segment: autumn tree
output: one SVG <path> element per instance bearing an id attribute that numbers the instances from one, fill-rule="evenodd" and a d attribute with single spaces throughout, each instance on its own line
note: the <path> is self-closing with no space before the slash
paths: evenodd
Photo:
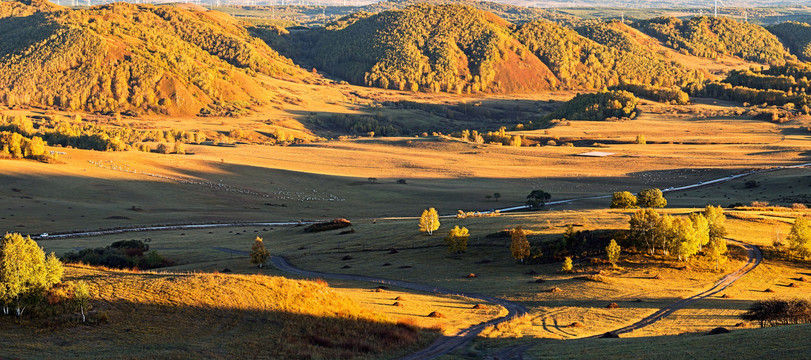
<path id="1" fill-rule="evenodd" d="M 448 234 L 445 238 L 445 243 L 448 247 L 448 252 L 460 254 L 466 250 L 470 234 L 467 228 L 463 227 L 456 226 L 450 230 Z"/>
<path id="2" fill-rule="evenodd" d="M 419 227 L 420 231 L 428 233 L 428 235 L 432 235 L 435 230 L 439 229 L 440 225 L 438 213 L 435 208 L 429 208 L 431 209 L 424 210 L 420 218 Z"/>
<path id="3" fill-rule="evenodd" d="M 29 237 L 24 238 L 18 233 L 11 234 L 7 233 L 0 242 L 0 304 L 3 308 L 4 313 L 8 314 L 9 306 L 15 306 L 17 316 L 22 316 L 26 308 L 36 302 L 44 292 L 60 282 L 64 271 L 63 265 L 53 253 L 46 257 L 45 252 Z"/>
<path id="4" fill-rule="evenodd" d="M 263 267 L 270 255 L 270 252 L 266 248 L 263 242 L 262 238 L 257 236 L 253 245 L 252 246 L 251 259 L 251 263 L 257 265 L 261 268 Z"/>
<path id="5" fill-rule="evenodd" d="M 655 249 L 656 241 L 658 237 L 658 227 L 660 215 L 652 209 L 648 208 L 636 211 L 631 217 L 629 222 L 631 237 L 637 240 L 641 244 L 647 248 L 649 254 L 653 254 Z"/>
<path id="6" fill-rule="evenodd" d="M 87 284 L 83 281 L 80 281 L 75 284 L 73 298 L 75 305 L 79 308 L 82 318 L 82 322 L 85 323 L 86 321 L 85 309 L 87 308 L 90 296 Z"/>
<path id="7" fill-rule="evenodd" d="M 612 196 L 612 202 L 610 207 L 620 209 L 632 209 L 637 207 L 637 197 L 630 192 L 626 191 L 622 192 L 614 192 Z"/>
<path id="8" fill-rule="evenodd" d="M 811 256 L 811 223 L 807 218 L 800 216 L 795 219 L 787 239 L 789 246 L 796 256 L 803 259 Z"/>
<path id="9" fill-rule="evenodd" d="M 614 267 L 616 264 L 619 260 L 619 257 L 621 252 L 621 248 L 613 238 L 610 242 L 606 248 L 606 252 L 608 260 Z"/>
<path id="10" fill-rule="evenodd" d="M 570 257 L 565 257 L 561 270 L 561 272 L 568 273 L 572 271 L 573 269 L 573 265 L 572 258 Z"/>
<path id="11" fill-rule="evenodd" d="M 644 208 L 663 208 L 667 205 L 667 201 L 664 197 L 660 189 L 655 188 L 651 189 L 642 190 L 637 196 L 637 206 Z"/>
<path id="12" fill-rule="evenodd" d="M 551 198 L 551 194 L 539 189 L 538 190 L 534 190 L 527 196 L 527 200 L 526 204 L 530 206 L 535 209 L 542 208 L 546 202 L 548 202 Z"/>
<path id="13" fill-rule="evenodd" d="M 519 226 L 510 231 L 511 239 L 511 243 L 510 250 L 511 248 L 512 257 L 519 260 L 523 263 L 526 258 L 530 256 L 530 245 L 527 239 L 525 231 L 523 230 L 521 226 Z"/>

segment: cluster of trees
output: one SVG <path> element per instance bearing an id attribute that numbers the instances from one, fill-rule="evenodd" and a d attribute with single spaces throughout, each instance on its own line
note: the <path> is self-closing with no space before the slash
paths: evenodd
<path id="1" fill-rule="evenodd" d="M 800 60 L 807 61 L 811 61 L 811 24 L 789 21 L 767 27 L 767 29 L 778 37 L 783 43 L 787 45 L 794 55 L 796 55 Z"/>
<path id="2" fill-rule="evenodd" d="M 46 9 L 32 16 L 5 15 L 15 17 L 15 21 L 0 22 L 0 48 L 4 49 L 0 62 L 0 102 L 8 106 L 29 105 L 95 112 L 120 112 L 170 114 L 196 114 L 202 110 L 217 112 L 215 104 L 241 106 L 256 103 L 258 98 L 266 98 L 258 81 L 252 77 L 258 73 L 292 79 L 307 79 L 306 74 L 237 24 L 204 14 L 173 7 L 118 3 L 80 10 Z"/>
<path id="3" fill-rule="evenodd" d="M 463 141 L 479 144 L 494 143 L 511 146 L 522 146 L 523 141 L 521 135 L 510 135 L 506 133 L 506 127 L 501 126 L 498 131 L 489 131 L 485 133 L 481 133 L 476 130 L 470 130 L 466 129 L 451 135 L 457 137 Z"/>
<path id="4" fill-rule="evenodd" d="M 740 316 L 744 320 L 758 322 L 761 327 L 807 323 L 811 323 L 811 301 L 803 299 L 770 299 L 758 301 L 754 304 L 744 313 Z"/>
<path id="5" fill-rule="evenodd" d="M 667 201 L 664 197 L 660 189 L 657 188 L 641 190 L 637 195 L 635 195 L 627 191 L 613 193 L 610 208 L 624 209 L 645 208 L 662 208 L 667 205 Z"/>
<path id="6" fill-rule="evenodd" d="M 669 87 L 658 87 L 649 85 L 627 84 L 621 84 L 617 86 L 611 87 L 610 90 L 622 90 L 630 92 L 638 97 L 647 98 L 659 102 L 682 105 L 688 104 L 690 100 L 689 96 L 686 92 L 675 86 Z"/>
<path id="7" fill-rule="evenodd" d="M 44 145 L 71 147 L 82 149 L 102 151 L 122 151 L 141 147 L 139 143 L 149 141 L 164 142 L 177 144 L 182 143 L 200 143 L 207 140 L 205 133 L 198 131 L 189 131 L 172 129 L 160 130 L 139 130 L 131 128 L 126 125 L 116 126 L 103 126 L 81 121 L 81 117 L 77 115 L 72 121 L 55 120 L 50 118 L 31 119 L 24 116 L 7 116 L 0 114 L 0 131 L 4 132 L 3 139 L 7 139 L 1 144 L 19 143 L 33 148 L 31 154 L 27 156 L 24 147 L 20 154 L 25 157 L 45 155 Z M 16 157 L 14 150 L 16 146 L 8 145 L 9 153 Z"/>
<path id="8" fill-rule="evenodd" d="M 45 142 L 39 137 L 27 138 L 15 132 L 0 131 L 0 155 L 5 155 L 14 158 L 45 159 L 46 157 Z"/>
<path id="9" fill-rule="evenodd" d="M 716 262 L 717 269 L 720 265 L 726 252 L 726 241 L 724 237 L 726 233 L 725 222 L 726 218 L 721 207 L 708 206 L 702 213 L 695 213 L 682 217 L 675 217 L 668 214 L 660 215 L 651 208 L 642 209 L 633 214 L 629 222 L 631 239 L 635 242 L 634 244 L 645 249 L 651 254 L 659 252 L 666 256 L 672 256 L 684 261 L 697 254 L 703 252 Z"/>
<path id="10" fill-rule="evenodd" d="M 635 118 L 638 113 L 637 106 L 640 100 L 630 92 L 617 90 L 586 94 L 579 94 L 545 117 L 547 119 L 559 119 L 582 120 L 601 121 L 610 118 Z"/>
<path id="11" fill-rule="evenodd" d="M 105 247 L 83 249 L 78 251 L 71 251 L 64 254 L 62 258 L 66 263 L 82 263 L 91 265 L 122 269 L 127 268 L 132 268 L 149 269 L 174 265 L 174 261 L 166 259 L 156 251 L 149 251 L 149 245 L 140 240 L 122 240 Z"/>
<path id="12" fill-rule="evenodd" d="M 738 56 L 747 60 L 768 64 L 783 64 L 789 55 L 785 50 L 781 42 L 772 34 L 764 28 L 758 25 L 745 22 L 741 22 L 729 17 L 716 17 L 701 16 L 685 20 L 672 17 L 661 17 L 648 20 L 641 20 L 633 24 L 643 32 L 660 40 L 667 46 L 679 51 L 701 57 L 714 58 L 724 55 L 731 55 Z"/>
<path id="13" fill-rule="evenodd" d="M 787 104 L 791 104 L 792 109 L 807 109 L 811 104 L 811 65 L 799 62 L 789 61 L 785 65 L 773 66 L 768 69 L 754 68 L 743 70 L 733 70 L 723 82 L 714 82 L 708 84 L 702 89 L 696 93 L 705 96 L 754 104 L 761 104 L 783 106 Z"/>
<path id="14" fill-rule="evenodd" d="M 366 135 L 370 133 L 381 136 L 397 136 L 411 133 L 420 132 L 420 129 L 394 122 L 391 116 L 380 113 L 370 115 L 340 114 L 326 116 L 310 116 L 308 121 L 314 125 L 328 130 L 344 132 L 354 135 Z"/>
<path id="15" fill-rule="evenodd" d="M 56 256 L 52 253 L 46 257 L 45 252 L 29 237 L 24 237 L 17 233 L 7 233 L 0 242 L 0 307 L 5 315 L 9 314 L 10 307 L 14 307 L 17 316 L 21 316 L 28 307 L 38 304 L 44 296 L 45 292 L 55 285 L 60 283 L 64 270 L 63 265 Z"/>

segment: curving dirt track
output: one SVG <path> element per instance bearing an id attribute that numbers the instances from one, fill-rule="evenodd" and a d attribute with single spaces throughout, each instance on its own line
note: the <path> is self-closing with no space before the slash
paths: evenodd
<path id="1" fill-rule="evenodd" d="M 524 306 L 510 302 L 506 300 L 479 294 L 462 292 L 440 288 L 428 285 L 403 281 L 357 275 L 325 273 L 305 270 L 296 267 L 289 263 L 284 257 L 272 256 L 270 260 L 273 265 L 283 271 L 307 277 L 330 279 L 360 281 L 390 285 L 407 289 L 445 295 L 454 295 L 477 299 L 490 303 L 500 305 L 509 311 L 507 315 L 462 330 L 452 336 L 443 336 L 439 338 L 427 348 L 401 358 L 401 360 L 431 359 L 451 352 L 465 345 L 475 338 L 485 327 L 497 324 L 526 314 L 528 310 Z"/>
<path id="2" fill-rule="evenodd" d="M 714 295 L 724 290 L 735 282 L 758 266 L 762 260 L 762 252 L 757 246 L 730 239 L 727 239 L 728 242 L 744 247 L 747 251 L 748 257 L 747 262 L 740 268 L 724 276 L 710 288 L 702 292 L 687 298 L 679 300 L 632 324 L 613 331 L 614 333 L 619 334 L 628 333 L 646 327 L 655 323 L 694 302 Z M 500 350 L 494 354 L 492 354 L 490 358 L 498 360 L 519 360 L 524 358 L 524 353 L 535 344 L 531 342 L 523 344 L 509 347 Z M 590 338 L 595 338 L 599 336 L 593 336 Z"/>

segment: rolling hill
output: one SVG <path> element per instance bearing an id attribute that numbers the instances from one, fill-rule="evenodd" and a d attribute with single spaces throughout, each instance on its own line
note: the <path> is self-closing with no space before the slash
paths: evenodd
<path id="1" fill-rule="evenodd" d="M 808 23 L 792 22 L 787 22 L 768 27 L 767 29 L 778 37 L 792 52 L 796 56 L 801 60 L 806 61 L 811 61 L 811 27 Z"/>
<path id="2" fill-rule="evenodd" d="M 240 112 L 253 105 L 259 105 L 274 97 L 258 77 L 265 76 L 303 82 L 312 77 L 250 34 L 231 17 L 221 13 L 191 11 L 169 6 L 138 5 L 117 3 L 80 10 L 72 10 L 37 1 L 0 3 L 0 70 L 0 100 L 8 106 L 23 105 L 54 107 L 92 112 L 120 112 L 180 115 L 199 114 L 227 115 Z"/>
<path id="3" fill-rule="evenodd" d="M 509 23 L 492 14 L 466 6 L 452 5 L 414 5 L 401 10 L 388 11 L 365 17 L 359 17 L 342 28 L 331 27 L 308 32 L 299 40 L 312 45 L 311 50 L 304 53 L 304 61 L 331 74 L 358 84 L 394 89 L 457 92 L 517 92 L 550 90 L 557 85 L 557 80 L 544 64 L 508 33 Z"/>
<path id="4" fill-rule="evenodd" d="M 766 29 L 758 25 L 739 21 L 726 17 L 713 18 L 705 16 L 701 16 L 685 20 L 669 17 L 662 17 L 636 22 L 635 26 L 645 33 L 660 40 L 668 47 L 701 57 L 715 58 L 721 55 L 731 55 L 766 64 L 782 64 L 791 57 L 779 40 Z"/>

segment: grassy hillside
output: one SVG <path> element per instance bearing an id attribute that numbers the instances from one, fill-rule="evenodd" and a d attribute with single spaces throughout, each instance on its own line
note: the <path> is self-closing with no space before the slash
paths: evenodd
<path id="1" fill-rule="evenodd" d="M 734 55 L 747 60 L 770 64 L 783 64 L 789 55 L 777 38 L 763 27 L 745 22 L 740 22 L 728 17 L 713 18 L 705 16 L 700 16 L 687 20 L 683 20 L 671 17 L 663 17 L 640 21 L 635 24 L 640 30 L 660 40 L 667 46 L 697 56 L 712 58 L 716 58 L 722 55 Z"/>
<path id="2" fill-rule="evenodd" d="M 515 92 L 548 90 L 556 85 L 556 78 L 541 61 L 508 34 L 507 28 L 510 24 L 494 15 L 470 7 L 455 5 L 414 5 L 401 10 L 391 11 L 360 18 L 342 28 L 334 24 L 325 30 L 312 31 L 303 36 L 301 48 L 312 47 L 305 55 L 307 62 L 320 69 L 354 83 L 393 89 L 456 92 Z"/>
<path id="3" fill-rule="evenodd" d="M 777 36 L 799 59 L 806 61 L 811 61 L 811 27 L 808 23 L 794 22 L 785 22 L 780 24 L 771 26 L 766 28 L 771 32 Z"/>
<path id="4" fill-rule="evenodd" d="M 78 10 L 2 1 L 0 5 L 0 30 L 4 35 L 0 40 L 0 101 L 9 106 L 21 105 L 48 106 L 94 112 L 119 112 L 173 114 L 208 114 L 231 115 L 272 98 L 272 94 L 257 79 L 256 74 L 288 79 L 307 80 L 308 76 L 261 41 L 253 37 L 230 17 L 216 12 L 196 12 L 169 6 L 136 5 L 119 3 Z"/>
<path id="5" fill-rule="evenodd" d="M 71 312 L 56 318 L 43 312 L 33 314 L 19 323 L 6 316 L 0 317 L 0 334 L 4 339 L 3 354 L 10 357 L 138 358 L 185 358 L 191 353 L 214 359 L 251 358 L 379 358 L 424 344 L 432 336 L 411 325 L 398 324 L 361 307 L 358 303 L 321 282 L 292 280 L 269 276 L 172 273 L 146 273 L 107 270 L 82 266 L 67 266 L 66 281 L 84 281 L 88 283 L 91 297 L 90 326 L 81 326 Z M 50 345 L 56 340 L 61 344 L 58 348 Z M 48 327 L 50 331 L 43 332 L 39 329 Z"/>
<path id="6" fill-rule="evenodd" d="M 686 69 L 682 66 L 668 61 L 659 55 L 648 51 L 627 33 L 631 29 L 617 22 L 598 23 L 573 30 L 545 20 L 537 20 L 520 26 L 515 32 L 515 36 L 549 66 L 561 82 L 561 87 L 573 89 L 601 89 L 606 86 L 613 86 L 623 83 L 631 83 L 662 86 L 676 85 L 682 87 L 701 82 L 704 78 L 702 73 Z"/>

